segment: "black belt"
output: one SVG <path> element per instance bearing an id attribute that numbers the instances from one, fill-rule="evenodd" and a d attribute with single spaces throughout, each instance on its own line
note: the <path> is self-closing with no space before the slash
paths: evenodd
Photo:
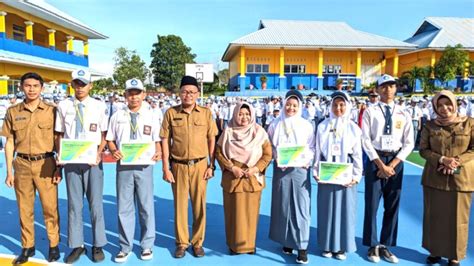
<path id="1" fill-rule="evenodd" d="M 191 166 L 206 158 L 207 157 L 203 157 L 203 158 L 194 159 L 190 160 L 178 160 L 171 158 L 171 161 L 175 163 L 184 164 L 189 165 L 187 166 Z"/>
<path id="2" fill-rule="evenodd" d="M 382 151 L 376 150 L 377 154 L 382 157 L 387 157 L 396 156 L 400 150 L 391 152 L 387 151 Z"/>
<path id="3" fill-rule="evenodd" d="M 27 154 L 17 153 L 17 157 L 19 157 L 26 160 L 31 161 L 37 161 L 42 160 L 51 157 L 55 156 L 53 152 L 47 152 L 49 153 L 37 154 Z"/>

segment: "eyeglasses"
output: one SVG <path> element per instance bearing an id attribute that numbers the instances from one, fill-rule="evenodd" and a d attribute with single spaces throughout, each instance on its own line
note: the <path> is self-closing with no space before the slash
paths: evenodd
<path id="1" fill-rule="evenodd" d="M 192 96 L 198 93 L 196 90 L 196 92 L 186 91 L 181 91 L 180 93 L 183 95 L 191 95 Z"/>

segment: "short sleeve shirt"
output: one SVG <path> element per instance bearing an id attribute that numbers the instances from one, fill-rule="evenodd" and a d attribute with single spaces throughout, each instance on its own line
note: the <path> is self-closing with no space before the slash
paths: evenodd
<path id="1" fill-rule="evenodd" d="M 209 109 L 197 105 L 189 114 L 184 111 L 181 104 L 179 105 L 168 109 L 164 116 L 160 137 L 169 139 L 170 147 L 170 153 L 171 157 L 177 160 L 188 160 L 204 158 L 208 156 L 208 140 L 215 137 L 217 134 L 217 128 L 216 124 L 212 118 L 212 114 Z"/>
<path id="2" fill-rule="evenodd" d="M 54 131 L 53 127 L 55 118 L 56 107 L 41 101 L 38 106 L 34 111 L 31 111 L 23 102 L 9 107 L 6 114 L 1 134 L 2 135 L 8 138 L 14 138 L 15 152 L 33 155 L 53 152 L 54 148 Z"/>

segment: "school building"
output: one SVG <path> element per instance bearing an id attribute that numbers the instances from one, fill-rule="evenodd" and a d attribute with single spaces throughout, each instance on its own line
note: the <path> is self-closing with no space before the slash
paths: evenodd
<path id="1" fill-rule="evenodd" d="M 45 80 L 45 92 L 64 91 L 68 86 L 71 72 L 80 67 L 89 67 L 89 40 L 96 39 L 103 39 L 107 37 L 67 14 L 41 0 L 27 0 L 23 1 L 0 1 L 0 95 L 4 95 L 18 92 L 20 78 L 22 74 L 33 71 L 41 75 Z M 91 71 L 93 75 L 100 75 L 100 73 Z"/>
<path id="2" fill-rule="evenodd" d="M 227 95 L 269 96 L 276 94 L 283 94 L 290 88 L 301 89 L 304 94 L 315 92 L 319 94 L 330 94 L 335 87 L 337 79 L 342 79 L 345 87 L 355 92 L 360 92 L 362 88 L 374 82 L 379 75 L 386 73 L 396 77 L 415 66 L 424 66 L 435 63 L 448 43 L 452 45 L 460 43 L 469 51 L 471 58 L 474 45 L 473 19 L 439 18 L 427 18 L 411 38 L 405 41 L 401 41 L 357 30 L 343 22 L 315 21 L 261 20 L 258 30 L 231 42 L 222 56 L 222 61 L 229 62 L 230 81 Z M 465 36 L 457 38 L 450 38 L 453 34 L 459 34 L 461 30 Z M 459 30 L 455 24 L 468 24 Z M 267 80 L 260 80 L 263 75 Z"/>

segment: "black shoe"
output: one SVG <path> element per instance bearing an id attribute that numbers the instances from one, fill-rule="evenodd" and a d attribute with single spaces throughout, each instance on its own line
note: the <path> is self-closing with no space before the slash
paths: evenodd
<path id="1" fill-rule="evenodd" d="M 58 246 L 54 246 L 56 247 L 50 247 L 48 257 L 48 262 L 53 262 L 59 260 L 60 256 L 60 252 Z"/>
<path id="2" fill-rule="evenodd" d="M 82 255 L 87 253 L 86 249 L 83 247 L 77 247 L 76 249 L 75 247 L 67 257 L 65 260 L 65 263 L 68 264 L 72 264 L 77 261 L 80 257 Z"/>
<path id="3" fill-rule="evenodd" d="M 308 264 L 307 250 L 298 250 L 298 255 L 296 261 L 299 264 Z"/>
<path id="4" fill-rule="evenodd" d="M 92 247 L 92 261 L 95 262 L 99 262 L 103 261 L 105 257 L 103 252 L 102 247 Z"/>
<path id="5" fill-rule="evenodd" d="M 292 248 L 284 247 L 283 246 L 282 251 L 283 253 L 289 255 L 293 253 L 293 249 Z"/>
<path id="6" fill-rule="evenodd" d="M 13 262 L 14 266 L 15 265 L 23 264 L 27 262 L 29 257 L 31 257 L 35 255 L 35 247 L 30 247 L 32 248 L 22 248 L 22 250 L 20 254 Z"/>
<path id="7" fill-rule="evenodd" d="M 436 264 L 440 262 L 441 261 L 441 257 L 437 256 L 431 256 L 431 255 L 426 258 L 426 263 L 429 264 Z"/>

